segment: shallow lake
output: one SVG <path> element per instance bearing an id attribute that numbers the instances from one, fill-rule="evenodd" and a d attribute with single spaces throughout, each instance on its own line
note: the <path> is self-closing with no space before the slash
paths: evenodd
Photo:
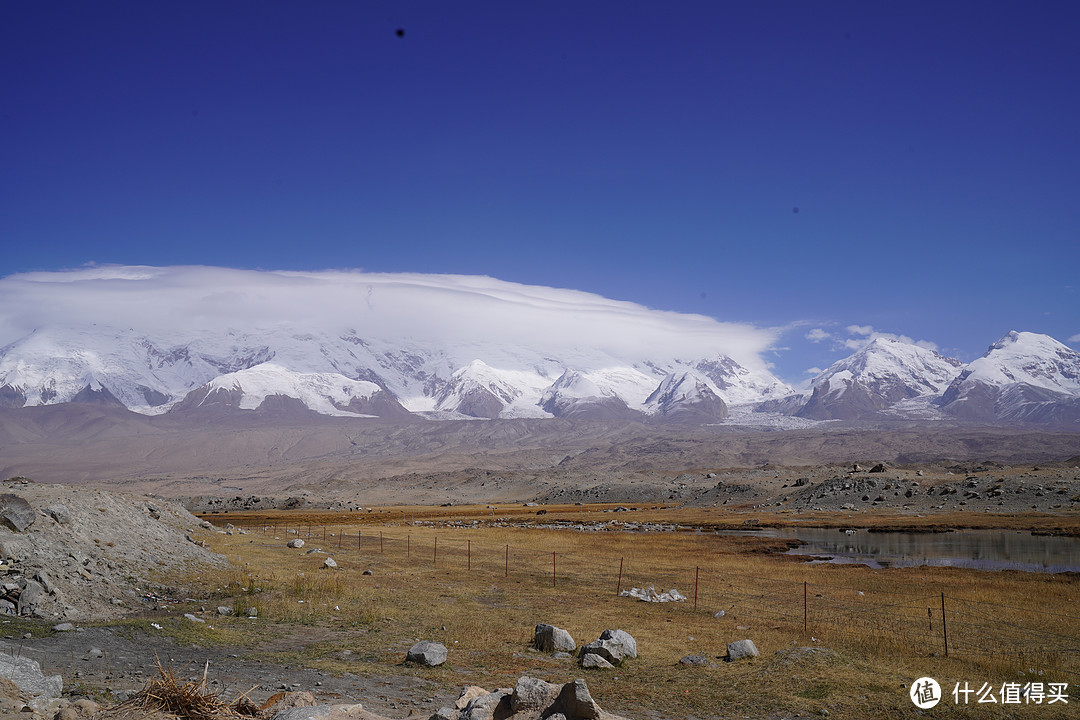
<path id="1" fill-rule="evenodd" d="M 924 566 L 948 566 L 987 570 L 1018 570 L 1032 572 L 1080 572 L 1080 538 L 1052 536 L 1035 536 L 1026 531 L 986 530 L 963 530 L 943 533 L 871 532 L 861 529 L 849 534 L 837 529 L 805 528 L 765 528 L 759 531 L 736 532 L 742 535 L 798 539 L 805 544 L 791 550 L 788 554 L 819 557 L 821 562 L 866 565 L 877 568 Z"/>

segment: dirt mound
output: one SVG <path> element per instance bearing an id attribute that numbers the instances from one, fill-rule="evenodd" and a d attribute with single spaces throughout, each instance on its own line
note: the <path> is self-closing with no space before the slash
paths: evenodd
<path id="1" fill-rule="evenodd" d="M 117 618 L 139 607 L 141 599 L 158 588 L 154 578 L 227 564 L 224 558 L 203 548 L 195 536 L 205 531 L 200 520 L 175 503 L 152 497 L 126 495 L 91 489 L 31 483 L 21 479 L 0 484 L 0 491 L 12 507 L 28 505 L 32 513 L 0 527 L 0 612 L 60 621 L 80 621 Z"/>

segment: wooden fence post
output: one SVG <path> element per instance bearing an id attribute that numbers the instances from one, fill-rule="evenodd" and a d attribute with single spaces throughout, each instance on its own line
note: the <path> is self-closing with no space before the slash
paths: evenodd
<path id="1" fill-rule="evenodd" d="M 698 605 L 698 598 L 699 576 L 700 568 L 695 566 L 695 574 L 694 597 L 694 609 L 696 612 Z"/>
<path id="2" fill-rule="evenodd" d="M 945 596 L 943 591 L 941 595 L 942 621 L 944 646 L 944 656 L 948 658 L 948 646 L 947 629 L 945 607 Z"/>
<path id="3" fill-rule="evenodd" d="M 621 592 L 621 580 L 623 572 L 623 568 L 624 558 L 620 558 L 620 564 L 618 578 L 616 593 L 617 597 Z"/>

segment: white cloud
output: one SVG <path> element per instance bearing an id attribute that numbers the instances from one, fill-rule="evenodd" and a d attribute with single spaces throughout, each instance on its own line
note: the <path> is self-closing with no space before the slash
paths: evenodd
<path id="1" fill-rule="evenodd" d="M 832 337 L 830 333 L 821 328 L 813 328 L 805 335 L 806 339 L 814 343 L 817 343 Z"/>
<path id="2" fill-rule="evenodd" d="M 843 347 L 850 350 L 857 351 L 861 349 L 877 338 L 883 338 L 917 346 L 929 350 L 938 351 L 938 345 L 930 341 L 922 340 L 916 340 L 907 335 L 888 333 L 875 331 L 871 325 L 860 326 L 851 324 L 847 329 L 849 333 L 860 337 L 846 339 L 842 342 Z"/>
<path id="3" fill-rule="evenodd" d="M 1077 334 L 1072 336 L 1066 341 L 1069 343 L 1080 343 L 1080 334 Z"/>
<path id="4" fill-rule="evenodd" d="M 100 325 L 141 330 L 150 336 L 198 331 L 286 329 L 337 332 L 353 329 L 362 337 L 443 342 L 467 355 L 470 345 L 489 343 L 566 352 L 597 348 L 618 359 L 713 357 L 724 353 L 752 370 L 766 367 L 762 354 L 772 348 L 780 331 L 745 324 L 721 322 L 707 316 L 661 311 L 580 291 L 517 284 L 480 276 L 368 273 L 349 271 L 294 272 L 241 270 L 198 266 L 159 267 L 99 266 L 69 271 L 17 274 L 0 279 L 0 346 L 44 327 Z"/>

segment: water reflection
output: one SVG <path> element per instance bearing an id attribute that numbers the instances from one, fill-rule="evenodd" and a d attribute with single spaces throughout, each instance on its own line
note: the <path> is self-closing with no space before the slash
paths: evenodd
<path id="1" fill-rule="evenodd" d="M 758 536 L 801 540 L 804 544 L 788 552 L 794 555 L 819 556 L 821 562 L 845 564 L 863 564 L 876 568 L 925 566 L 950 566 L 986 570 L 1016 570 L 1047 573 L 1080 572 L 1080 538 L 1048 536 L 1034 536 L 1027 532 L 996 530 L 966 530 L 943 533 L 921 533 L 899 532 L 871 533 L 863 529 L 847 535 L 843 530 L 812 528 L 768 528 L 751 534 Z"/>

